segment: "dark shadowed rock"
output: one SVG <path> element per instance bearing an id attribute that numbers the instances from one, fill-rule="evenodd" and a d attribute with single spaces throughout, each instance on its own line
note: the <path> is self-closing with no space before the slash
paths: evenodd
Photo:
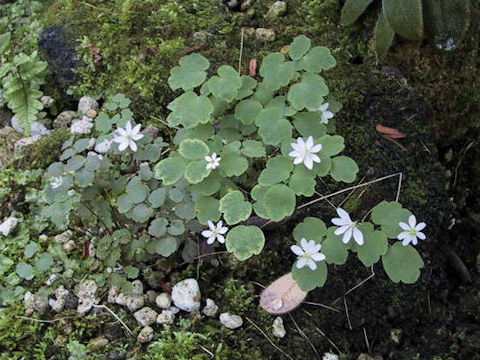
<path id="1" fill-rule="evenodd" d="M 79 76 L 75 73 L 74 69 L 80 65 L 80 59 L 75 49 L 76 44 L 75 41 L 70 40 L 67 33 L 67 29 L 61 26 L 55 26 L 44 29 L 39 38 L 39 48 L 47 61 L 54 75 L 57 82 L 63 87 L 68 87 L 74 84 L 79 80 Z"/>

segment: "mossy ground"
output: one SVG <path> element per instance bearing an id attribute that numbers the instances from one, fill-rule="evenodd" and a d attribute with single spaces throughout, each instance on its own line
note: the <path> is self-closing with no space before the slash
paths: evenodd
<path id="1" fill-rule="evenodd" d="M 269 22 L 263 17 L 272 1 L 257 1 L 247 13 L 234 12 L 217 0 L 149 1 L 91 1 L 51 0 L 43 4 L 42 15 L 45 26 L 65 25 L 79 44 L 85 65 L 80 71 L 83 80 L 70 90 L 74 98 L 86 94 L 106 95 L 121 92 L 133 98 L 138 121 L 162 125 L 154 118 L 165 119 L 167 104 L 175 97 L 166 84 L 169 70 L 186 50 L 195 47 L 214 64 L 238 64 L 242 27 L 273 27 L 277 38 L 269 44 L 247 36 L 244 41 L 242 71 L 246 73 L 248 60 L 280 49 L 298 34 L 306 34 L 317 44 L 331 47 L 340 66 L 326 75 L 329 85 L 345 106 L 338 116 L 339 132 L 345 136 L 350 154 L 360 165 L 364 181 L 400 171 L 404 173 L 400 200 L 415 212 L 425 214 L 432 240 L 421 247 L 427 265 L 420 282 L 413 286 L 391 284 L 378 266 L 375 277 L 346 298 L 349 317 L 346 316 L 342 294 L 371 273 L 352 259 L 342 268 L 331 268 L 327 285 L 309 295 L 309 301 L 335 305 L 339 313 L 311 305 L 305 305 L 284 318 L 288 335 L 281 341 L 270 336 L 272 317 L 259 309 L 256 299 L 262 288 L 255 283 L 267 284 L 287 271 L 294 258 L 289 250 L 292 222 L 270 234 L 263 255 L 240 264 L 225 254 L 215 260 L 176 267 L 171 263 L 171 280 L 198 275 L 205 296 L 216 300 L 222 309 L 240 312 L 268 334 L 272 340 L 294 359 L 312 358 L 336 347 L 349 359 L 361 352 L 384 355 L 384 359 L 475 359 L 477 345 L 468 338 L 478 338 L 478 300 L 471 286 L 461 285 L 447 269 L 443 244 L 450 238 L 450 246 L 464 256 L 468 265 L 474 264 L 475 247 L 462 244 L 462 230 L 472 236 L 480 233 L 478 228 L 462 227 L 458 234 L 445 234 L 453 211 L 448 199 L 446 172 L 438 160 L 451 147 L 460 158 L 465 139 L 475 139 L 478 123 L 479 69 L 478 65 L 479 23 L 475 20 L 461 48 L 452 54 L 440 52 L 428 44 L 397 43 L 385 63 L 401 70 L 404 76 L 395 77 L 382 72 L 368 48 L 368 41 L 375 17 L 372 13 L 350 28 L 339 27 L 339 1 L 290 1 L 287 16 Z M 60 314 L 73 317 L 51 323 L 41 323 L 18 319 L 22 312 L 20 305 L 5 311 L 0 324 L 3 336 L 0 349 L 10 358 L 68 359 L 67 343 L 75 339 L 86 345 L 91 338 L 109 335 L 110 345 L 105 349 L 89 352 L 93 359 L 101 359 L 113 351 L 128 353 L 133 358 L 141 359 L 146 350 L 127 337 L 110 315 L 81 317 L 75 314 Z M 188 326 L 175 325 L 171 331 L 160 335 L 166 348 L 149 352 L 151 359 L 210 359 L 200 345 L 211 351 L 221 344 L 216 359 L 278 359 L 282 356 L 250 322 L 246 321 L 243 330 L 230 331 L 221 328 L 217 320 L 192 320 Z M 392 179 L 351 194 L 346 207 L 362 215 L 379 199 L 395 199 L 398 184 Z M 468 173 L 461 170 L 455 193 L 469 192 L 460 196 L 463 217 L 469 204 L 477 200 L 478 180 L 472 186 L 465 177 L 478 172 L 478 152 L 475 148 L 464 156 Z M 406 150 L 383 138 L 374 128 L 378 124 L 397 128 L 408 136 L 401 141 Z M 310 208 L 300 215 L 329 216 L 332 212 L 326 203 Z M 399 344 L 393 341 L 389 333 L 394 329 L 402 330 Z M 203 43 L 191 35 L 198 31 L 205 31 L 208 40 Z M 101 60 L 94 61 L 90 45 L 100 48 Z M 336 190 L 335 184 L 326 183 L 318 190 L 326 193 Z M 135 327 L 130 315 L 117 308 L 119 315 Z M 173 348 L 184 357 L 169 357 Z M 52 92 L 60 92 L 53 81 L 49 86 Z M 456 169 L 455 159 L 445 166 Z M 180 341 L 172 331 L 183 333 Z M 473 19 L 478 19 L 478 11 L 475 7 Z M 299 328 L 309 337 L 301 337 Z M 42 318 L 54 319 L 51 314 Z"/>

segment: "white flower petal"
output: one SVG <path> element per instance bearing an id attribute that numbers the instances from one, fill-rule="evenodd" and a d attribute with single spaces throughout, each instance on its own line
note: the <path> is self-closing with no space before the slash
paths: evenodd
<path id="1" fill-rule="evenodd" d="M 339 215 L 341 219 L 342 219 L 347 223 L 352 223 L 352 221 L 349 215 L 345 210 L 341 208 L 337 208 L 336 210 L 338 215 Z"/>
<path id="2" fill-rule="evenodd" d="M 422 222 L 420 222 L 420 223 L 416 225 L 415 229 L 418 231 L 421 231 L 422 230 L 427 226 L 426 223 Z"/>
<path id="3" fill-rule="evenodd" d="M 141 128 L 141 124 L 137 124 L 132 130 L 132 134 L 137 134 L 139 133 Z"/>
<path id="4" fill-rule="evenodd" d="M 132 139 L 136 141 L 137 141 L 143 138 L 145 136 L 142 134 L 134 134 L 136 135 L 132 135 Z"/>
<path id="5" fill-rule="evenodd" d="M 304 258 L 302 257 L 298 259 L 296 263 L 296 267 L 299 269 L 302 269 L 307 264 L 307 260 Z"/>
<path id="6" fill-rule="evenodd" d="M 406 238 L 408 235 L 409 237 L 409 231 L 404 231 L 400 233 L 397 237 L 398 240 L 402 240 Z"/>
<path id="7" fill-rule="evenodd" d="M 323 254 L 318 252 L 316 253 L 311 255 L 312 259 L 315 261 L 322 261 L 327 257 Z"/>
<path id="8" fill-rule="evenodd" d="M 310 149 L 314 146 L 313 137 L 311 136 L 310 135 L 307 139 L 306 144 L 305 142 L 306 148 Z"/>
<path id="9" fill-rule="evenodd" d="M 220 234 L 224 234 L 228 232 L 228 227 L 223 227 L 219 229 L 218 232 Z"/>
<path id="10" fill-rule="evenodd" d="M 353 236 L 356 243 L 361 246 L 362 245 L 364 244 L 364 239 L 363 234 L 358 228 L 354 227 L 353 230 Z"/>
<path id="11" fill-rule="evenodd" d="M 414 215 L 410 215 L 408 221 L 408 223 L 411 228 L 415 228 L 416 224 L 416 219 Z"/>
<path id="12" fill-rule="evenodd" d="M 334 233 L 336 235 L 341 235 L 345 233 L 350 227 L 350 225 L 344 225 L 340 227 L 335 230 Z"/>
<path id="13" fill-rule="evenodd" d="M 332 221 L 331 222 L 335 225 L 340 226 L 349 225 L 349 223 L 345 223 L 345 221 L 343 219 L 339 218 L 334 218 L 330 220 Z"/>
<path id="14" fill-rule="evenodd" d="M 129 145 L 129 141 L 127 140 L 128 141 L 124 141 L 120 143 L 119 147 L 119 151 L 124 151 Z"/>
<path id="15" fill-rule="evenodd" d="M 293 253 L 298 256 L 302 256 L 306 253 L 297 245 L 292 245 L 290 248 Z"/>
<path id="16" fill-rule="evenodd" d="M 135 152 L 137 151 L 137 147 L 136 143 L 132 140 L 130 140 L 129 143 L 130 149 Z"/>
<path id="17" fill-rule="evenodd" d="M 313 162 L 310 156 L 306 156 L 303 162 L 306 167 L 310 170 L 314 169 L 313 168 Z"/>
<path id="18" fill-rule="evenodd" d="M 297 165 L 303 163 L 303 157 L 299 157 L 295 158 L 293 163 L 295 164 L 293 165 Z"/>
<path id="19" fill-rule="evenodd" d="M 409 244 L 411 241 L 412 240 L 410 236 L 408 236 L 404 238 L 402 242 L 402 245 L 405 246 L 409 245 Z"/>
<path id="20" fill-rule="evenodd" d="M 216 230 L 216 228 L 214 224 L 211 220 L 208 220 L 207 223 L 210 229 L 212 230 Z"/>
<path id="21" fill-rule="evenodd" d="M 399 225 L 403 230 L 408 231 L 411 229 L 409 225 L 403 222 L 399 222 Z"/>
<path id="22" fill-rule="evenodd" d="M 201 232 L 202 236 L 205 236 L 203 237 L 208 238 L 212 236 L 213 234 L 214 233 L 210 230 L 205 230 Z"/>
<path id="23" fill-rule="evenodd" d="M 350 240 L 352 236 L 353 230 L 350 226 L 347 231 L 343 234 L 342 242 L 345 244 L 347 244 Z"/>
<path id="24" fill-rule="evenodd" d="M 301 248 L 306 251 L 307 251 L 308 247 L 308 241 L 304 238 L 302 238 L 300 242 Z"/>
<path id="25" fill-rule="evenodd" d="M 320 163 L 321 161 L 321 160 L 318 156 L 314 154 L 310 154 L 309 156 L 312 160 L 312 161 L 316 163 Z"/>
<path id="26" fill-rule="evenodd" d="M 208 244 L 210 245 L 214 243 L 216 238 L 215 236 L 210 236 L 212 237 L 208 238 L 207 243 Z"/>
<path id="27" fill-rule="evenodd" d="M 304 153 L 299 152 L 301 151 L 295 150 L 293 151 L 291 151 L 288 155 L 291 157 L 303 157 L 304 155 Z"/>
<path id="28" fill-rule="evenodd" d="M 426 239 L 426 235 L 422 232 L 418 232 L 416 235 L 419 239 L 424 240 Z"/>
<path id="29" fill-rule="evenodd" d="M 323 146 L 322 144 L 318 144 L 312 147 L 314 148 L 311 149 L 311 153 L 316 153 L 322 150 Z"/>
<path id="30" fill-rule="evenodd" d="M 308 260 L 307 258 L 307 264 L 312 271 L 316 270 L 317 269 L 317 265 L 313 259 L 309 258 Z"/>
<path id="31" fill-rule="evenodd" d="M 223 235 L 217 235 L 217 240 L 218 242 L 223 244 L 224 242 L 225 244 L 225 239 Z"/>

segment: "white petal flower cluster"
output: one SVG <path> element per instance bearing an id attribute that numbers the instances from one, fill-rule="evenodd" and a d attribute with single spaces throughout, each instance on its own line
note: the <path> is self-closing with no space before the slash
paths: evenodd
<path id="1" fill-rule="evenodd" d="M 289 156 L 294 158 L 294 164 L 297 165 L 303 163 L 309 170 L 313 169 L 313 163 L 320 163 L 321 159 L 315 154 L 322 150 L 322 144 L 315 145 L 312 136 L 309 136 L 305 142 L 301 137 L 297 138 L 297 143 L 291 143 L 291 145 L 294 150 L 289 153 Z"/>
<path id="2" fill-rule="evenodd" d="M 319 107 L 318 110 L 322 112 L 320 123 L 324 124 L 328 124 L 330 119 L 334 117 L 334 115 L 332 112 L 328 111 L 329 103 L 325 103 Z"/>
<path id="3" fill-rule="evenodd" d="M 217 156 L 217 155 L 215 152 L 211 154 L 213 155 L 207 156 L 205 156 L 205 160 L 207 161 L 206 169 L 208 170 L 212 169 L 213 170 L 220 166 L 221 157 Z"/>
<path id="4" fill-rule="evenodd" d="M 409 245 L 411 243 L 416 246 L 418 242 L 417 239 L 426 240 L 426 235 L 422 231 L 427 225 L 423 222 L 417 223 L 416 217 L 411 214 L 408 220 L 408 224 L 403 222 L 399 222 L 399 226 L 404 230 L 397 237 L 397 239 L 402 241 L 402 245 L 405 246 Z"/>
<path id="5" fill-rule="evenodd" d="M 364 244 L 364 239 L 363 234 L 357 227 L 357 222 L 352 221 L 349 214 L 341 208 L 336 209 L 339 218 L 334 218 L 331 220 L 333 224 L 339 226 L 334 232 L 335 235 L 344 235 L 342 240 L 345 245 L 351 240 L 352 236 L 354 240 L 360 246 Z"/>
<path id="6" fill-rule="evenodd" d="M 133 129 L 130 121 L 127 121 L 125 128 L 118 127 L 115 136 L 113 140 L 114 142 L 119 143 L 119 151 L 123 151 L 129 147 L 134 153 L 137 149 L 136 141 L 142 139 L 144 135 L 140 134 L 141 124 L 137 124 Z"/>
<path id="7" fill-rule="evenodd" d="M 203 237 L 207 238 L 207 244 L 213 244 L 216 240 L 221 244 L 225 243 L 225 239 L 224 235 L 228 232 L 228 227 L 223 226 L 223 221 L 219 221 L 216 226 L 212 221 L 208 220 L 208 222 L 209 230 L 205 230 L 201 233 Z"/>
<path id="8" fill-rule="evenodd" d="M 303 237 L 300 242 L 301 247 L 297 245 L 292 245 L 291 248 L 292 252 L 298 256 L 298 259 L 295 266 L 299 269 L 308 266 L 312 271 L 317 269 L 317 264 L 315 263 L 325 260 L 325 255 L 320 252 L 322 245 L 317 243 L 313 240 L 308 241 Z"/>

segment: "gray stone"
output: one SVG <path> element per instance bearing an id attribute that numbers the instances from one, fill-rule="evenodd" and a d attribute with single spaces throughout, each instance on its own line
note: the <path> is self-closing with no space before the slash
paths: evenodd
<path id="1" fill-rule="evenodd" d="M 153 338 L 154 334 L 154 331 L 152 327 L 148 326 L 145 326 L 140 332 L 137 337 L 138 342 L 142 343 L 146 343 L 150 342 Z"/>
<path id="2" fill-rule="evenodd" d="M 101 337 L 94 338 L 89 341 L 87 345 L 87 348 L 91 351 L 97 351 L 106 347 L 109 343 L 108 339 L 105 337 L 101 336 Z"/>
<path id="3" fill-rule="evenodd" d="M 30 135 L 33 136 L 39 135 L 42 136 L 47 135 L 51 133 L 51 131 L 46 128 L 45 125 L 38 121 L 36 121 L 31 124 L 30 129 Z M 19 123 L 17 115 L 14 115 L 11 119 L 11 126 L 19 133 L 23 134 L 25 131 L 22 125 Z"/>
<path id="4" fill-rule="evenodd" d="M 237 315 L 231 314 L 227 312 L 228 313 L 222 313 L 219 318 L 221 323 L 227 328 L 230 329 L 235 329 L 241 327 L 243 323 L 243 321 L 241 317 Z"/>
<path id="5" fill-rule="evenodd" d="M 66 300 L 69 294 L 69 291 L 67 290 L 62 286 L 61 286 L 55 290 L 55 295 L 56 299 L 49 299 L 49 301 L 48 302 L 53 311 L 58 313 L 64 310 Z"/>
<path id="6" fill-rule="evenodd" d="M 11 216 L 7 218 L 0 224 L 0 233 L 4 236 L 8 236 L 13 233 L 16 228 L 20 222 L 20 219 L 17 218 L 13 216 Z"/>
<path id="7" fill-rule="evenodd" d="M 99 303 L 100 299 L 96 297 L 97 285 L 94 280 L 88 280 L 82 283 L 81 283 L 76 294 L 78 297 L 78 301 L 77 312 L 82 314 L 87 312 L 95 305 Z"/>
<path id="8" fill-rule="evenodd" d="M 144 327 L 147 326 L 154 324 L 157 318 L 158 314 L 152 309 L 148 307 L 145 307 L 135 312 L 134 315 L 135 318 L 140 325 Z"/>
<path id="9" fill-rule="evenodd" d="M 76 115 L 77 114 L 73 111 L 63 111 L 57 116 L 53 122 L 53 127 L 58 128 L 67 128 L 71 125 Z"/>
<path id="10" fill-rule="evenodd" d="M 107 302 L 113 304 L 115 304 L 118 296 L 119 294 L 119 288 L 116 286 L 111 286 L 108 293 Z"/>
<path id="11" fill-rule="evenodd" d="M 74 121 L 70 127 L 70 131 L 73 135 L 84 134 L 90 134 L 92 130 L 93 126 L 93 123 L 89 117 L 83 116 L 82 119 Z"/>
<path id="12" fill-rule="evenodd" d="M 218 310 L 218 307 L 212 299 L 207 298 L 206 301 L 206 306 L 203 308 L 202 313 L 209 317 L 213 317 L 217 314 Z"/>
<path id="13" fill-rule="evenodd" d="M 57 243 L 62 244 L 64 244 L 71 240 L 72 234 L 73 234 L 71 230 L 67 230 L 59 234 L 55 235 L 54 239 Z"/>
<path id="14" fill-rule="evenodd" d="M 168 309 L 171 305 L 172 302 L 171 295 L 165 292 L 160 294 L 156 297 L 155 302 L 158 307 L 162 309 Z"/>
<path id="15" fill-rule="evenodd" d="M 275 33 L 273 29 L 259 28 L 257 28 L 255 32 L 256 36 L 257 39 L 263 41 L 268 42 L 272 42 L 274 41 L 276 37 Z"/>
<path id="16" fill-rule="evenodd" d="M 157 298 L 159 294 L 154 290 L 148 290 L 145 294 L 145 299 L 150 302 L 153 303 L 155 303 Z"/>
<path id="17" fill-rule="evenodd" d="M 17 155 L 21 153 L 30 147 L 41 139 L 41 135 L 36 135 L 34 136 L 26 137 L 19 140 L 14 144 L 14 151 L 15 155 Z"/>
<path id="18" fill-rule="evenodd" d="M 198 282 L 194 279 L 185 279 L 175 284 L 172 290 L 172 300 L 175 306 L 185 311 L 190 312 L 195 311 L 200 309 L 201 294 Z"/>
<path id="19" fill-rule="evenodd" d="M 116 299 L 116 303 L 119 305 L 125 306 L 132 312 L 137 310 L 143 307 L 145 303 L 145 300 L 143 295 L 123 294 L 119 294 Z"/>
<path id="20" fill-rule="evenodd" d="M 107 153 L 110 149 L 113 140 L 106 139 L 96 145 L 95 146 L 94 151 L 101 154 Z"/>
<path id="21" fill-rule="evenodd" d="M 287 11 L 287 3 L 283 1 L 277 1 L 271 5 L 265 17 L 270 20 L 273 20 L 285 15 Z"/>
<path id="22" fill-rule="evenodd" d="M 156 322 L 159 324 L 171 324 L 173 323 L 175 318 L 175 314 L 169 310 L 163 310 L 157 317 Z"/>
<path id="23" fill-rule="evenodd" d="M 48 96 L 42 96 L 40 100 L 44 107 L 46 108 L 50 108 L 55 102 L 55 101 L 52 97 Z"/>
<path id="24" fill-rule="evenodd" d="M 96 100 L 92 98 L 87 96 L 83 96 L 79 101 L 78 106 L 78 111 L 85 115 L 86 115 L 89 110 L 97 110 L 99 109 L 99 105 L 97 101 Z"/>
<path id="25" fill-rule="evenodd" d="M 272 332 L 275 337 L 281 338 L 285 337 L 286 333 L 286 331 L 283 323 L 283 319 L 279 316 L 274 320 L 272 327 Z"/>
<path id="26" fill-rule="evenodd" d="M 44 312 L 48 305 L 48 299 L 45 297 L 41 296 L 37 294 L 32 294 L 32 293 L 28 291 L 24 296 L 24 305 L 26 310 L 31 310 L 40 312 Z"/>
<path id="27" fill-rule="evenodd" d="M 132 294 L 135 295 L 143 295 L 143 284 L 140 280 L 136 280 L 132 282 L 133 289 Z"/>

